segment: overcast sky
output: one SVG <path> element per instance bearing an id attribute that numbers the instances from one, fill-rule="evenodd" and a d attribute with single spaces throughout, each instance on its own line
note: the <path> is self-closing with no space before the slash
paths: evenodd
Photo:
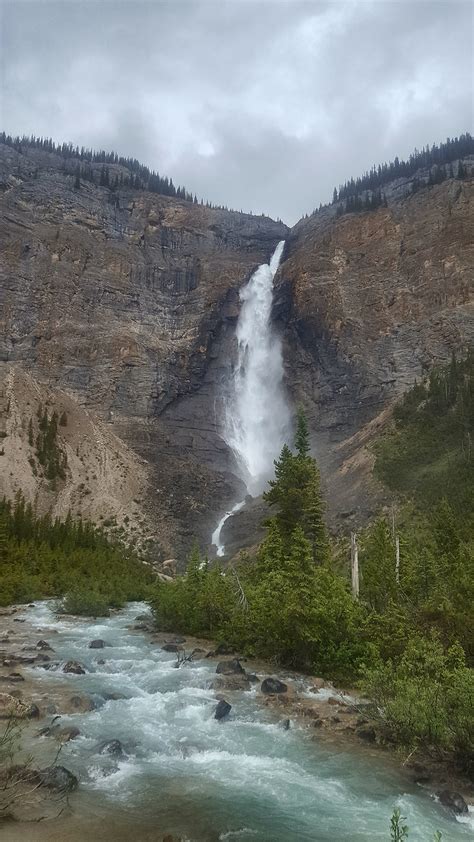
<path id="1" fill-rule="evenodd" d="M 148 0 L 60 0 L 0 0 L 1 48 L 1 124 L 10 133 L 33 133 L 133 156 L 207 199 L 239 209 L 265 212 L 290 224 L 331 196 L 334 185 L 359 174 L 374 163 L 409 154 L 413 148 L 473 129 L 473 4 L 467 1 L 434 2 L 430 0 L 351 2 L 224 0 Z"/>

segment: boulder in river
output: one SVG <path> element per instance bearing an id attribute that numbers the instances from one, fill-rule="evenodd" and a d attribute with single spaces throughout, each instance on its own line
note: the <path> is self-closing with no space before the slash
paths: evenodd
<path id="1" fill-rule="evenodd" d="M 98 750 L 100 754 L 105 754 L 110 755 L 116 757 L 123 757 L 125 753 L 121 742 L 117 739 L 113 739 L 111 740 L 105 741 L 99 745 Z"/>
<path id="2" fill-rule="evenodd" d="M 38 649 L 45 651 L 54 651 L 53 649 L 48 642 L 42 639 L 37 642 L 36 647 Z"/>
<path id="3" fill-rule="evenodd" d="M 42 785 L 55 791 L 63 793 L 70 792 L 76 789 L 78 785 L 78 780 L 75 775 L 63 766 L 51 766 L 40 771 L 40 774 Z"/>
<path id="4" fill-rule="evenodd" d="M 238 674 L 245 674 L 245 671 L 238 659 L 231 659 L 233 660 L 219 662 L 216 669 L 216 673 L 225 675 Z"/>
<path id="5" fill-rule="evenodd" d="M 12 718 L 21 719 L 27 718 L 28 714 L 28 706 L 10 694 L 0 693 L 0 719 L 8 719 Z"/>
<path id="6" fill-rule="evenodd" d="M 87 648 L 94 649 L 100 649 L 104 648 L 107 644 L 106 643 L 103 639 L 94 639 L 89 643 L 89 647 Z"/>
<path id="7" fill-rule="evenodd" d="M 25 680 L 22 674 L 17 672 L 12 672 L 4 679 L 10 683 L 19 683 L 24 681 Z"/>
<path id="8" fill-rule="evenodd" d="M 69 673 L 79 675 L 86 674 L 86 670 L 83 665 L 76 661 L 72 660 L 66 662 L 64 666 L 62 671 L 65 673 Z"/>
<path id="9" fill-rule="evenodd" d="M 179 644 L 173 642 L 169 642 L 162 645 L 162 650 L 166 652 L 175 653 L 182 652 L 183 650 L 183 646 Z"/>
<path id="10" fill-rule="evenodd" d="M 66 705 L 67 712 L 82 713 L 89 712 L 95 709 L 94 702 L 88 696 L 75 695 L 70 697 Z"/>
<path id="11" fill-rule="evenodd" d="M 232 708 L 232 707 L 225 699 L 221 699 L 218 703 L 215 710 L 214 717 L 217 720 L 221 720 L 229 714 Z"/>
<path id="12" fill-rule="evenodd" d="M 261 688 L 262 693 L 269 695 L 286 693 L 288 690 L 288 686 L 284 683 L 278 679 L 269 677 L 262 681 Z"/>
<path id="13" fill-rule="evenodd" d="M 76 727 L 70 726 L 58 730 L 55 734 L 56 739 L 61 743 L 65 743 L 73 740 L 80 736 L 80 730 Z"/>
<path id="14" fill-rule="evenodd" d="M 460 793 L 447 790 L 442 790 L 438 795 L 440 803 L 449 809 L 454 813 L 460 815 L 468 813 L 468 806 L 464 798 Z"/>
<path id="15" fill-rule="evenodd" d="M 246 691 L 250 690 L 251 684 L 246 674 L 232 674 L 230 675 L 220 675 L 215 678 L 210 685 L 211 689 L 218 690 L 239 690 Z"/>

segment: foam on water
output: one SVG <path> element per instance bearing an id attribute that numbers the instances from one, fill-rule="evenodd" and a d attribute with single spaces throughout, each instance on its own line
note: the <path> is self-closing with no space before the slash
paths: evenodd
<path id="1" fill-rule="evenodd" d="M 69 682 L 72 693 L 89 694 L 99 706 L 89 713 L 63 716 L 60 725 L 75 724 L 82 735 L 62 748 L 61 762 L 80 776 L 81 787 L 75 798 L 81 809 L 100 813 L 104 820 L 120 811 L 126 821 L 133 821 L 140 839 L 140 826 L 163 826 L 194 842 L 221 839 L 286 841 L 292 839 L 326 842 L 362 842 L 387 839 L 390 815 L 398 803 L 410 827 L 410 842 L 426 842 L 438 828 L 449 842 L 471 838 L 474 814 L 457 823 L 419 787 L 406 791 L 407 784 L 381 760 L 334 750 L 312 740 L 311 732 L 297 727 L 284 731 L 278 714 L 258 705 L 254 691 L 231 694 L 232 712 L 224 723 L 214 720 L 216 698 L 209 685 L 215 674 L 215 664 L 208 661 L 190 662 L 177 670 L 175 656 L 162 650 L 139 633 L 127 629 L 144 606 L 136 604 L 106 620 L 89 623 L 67 618 L 57 620 L 49 604 L 39 603 L 23 614 L 47 638 L 46 630 L 58 632 L 48 638 L 61 662 L 74 657 L 86 665 L 88 672 L 80 677 L 47 670 L 34 670 L 35 680 L 39 677 L 45 693 L 58 682 Z M 121 740 L 126 756 L 119 758 L 99 754 L 100 743 L 112 739 Z M 112 645 L 100 650 L 88 650 L 89 641 L 99 636 Z M 104 700 L 109 692 L 122 693 L 126 698 Z M 47 737 L 33 744 L 48 746 Z"/>

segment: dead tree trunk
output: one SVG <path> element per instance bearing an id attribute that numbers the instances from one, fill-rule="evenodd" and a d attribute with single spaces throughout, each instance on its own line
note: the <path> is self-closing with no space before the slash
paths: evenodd
<path id="1" fill-rule="evenodd" d="M 358 599 L 359 595 L 359 577 L 358 554 L 357 537 L 354 531 L 351 535 L 351 570 L 352 590 L 352 594 L 355 599 Z"/>

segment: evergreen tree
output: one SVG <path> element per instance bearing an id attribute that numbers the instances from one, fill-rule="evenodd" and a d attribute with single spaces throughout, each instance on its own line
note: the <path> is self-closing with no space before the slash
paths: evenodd
<path id="1" fill-rule="evenodd" d="M 307 421 L 303 408 L 300 404 L 297 411 L 297 424 L 294 444 L 298 455 L 304 458 L 308 456 L 310 452 L 309 435 Z"/>

